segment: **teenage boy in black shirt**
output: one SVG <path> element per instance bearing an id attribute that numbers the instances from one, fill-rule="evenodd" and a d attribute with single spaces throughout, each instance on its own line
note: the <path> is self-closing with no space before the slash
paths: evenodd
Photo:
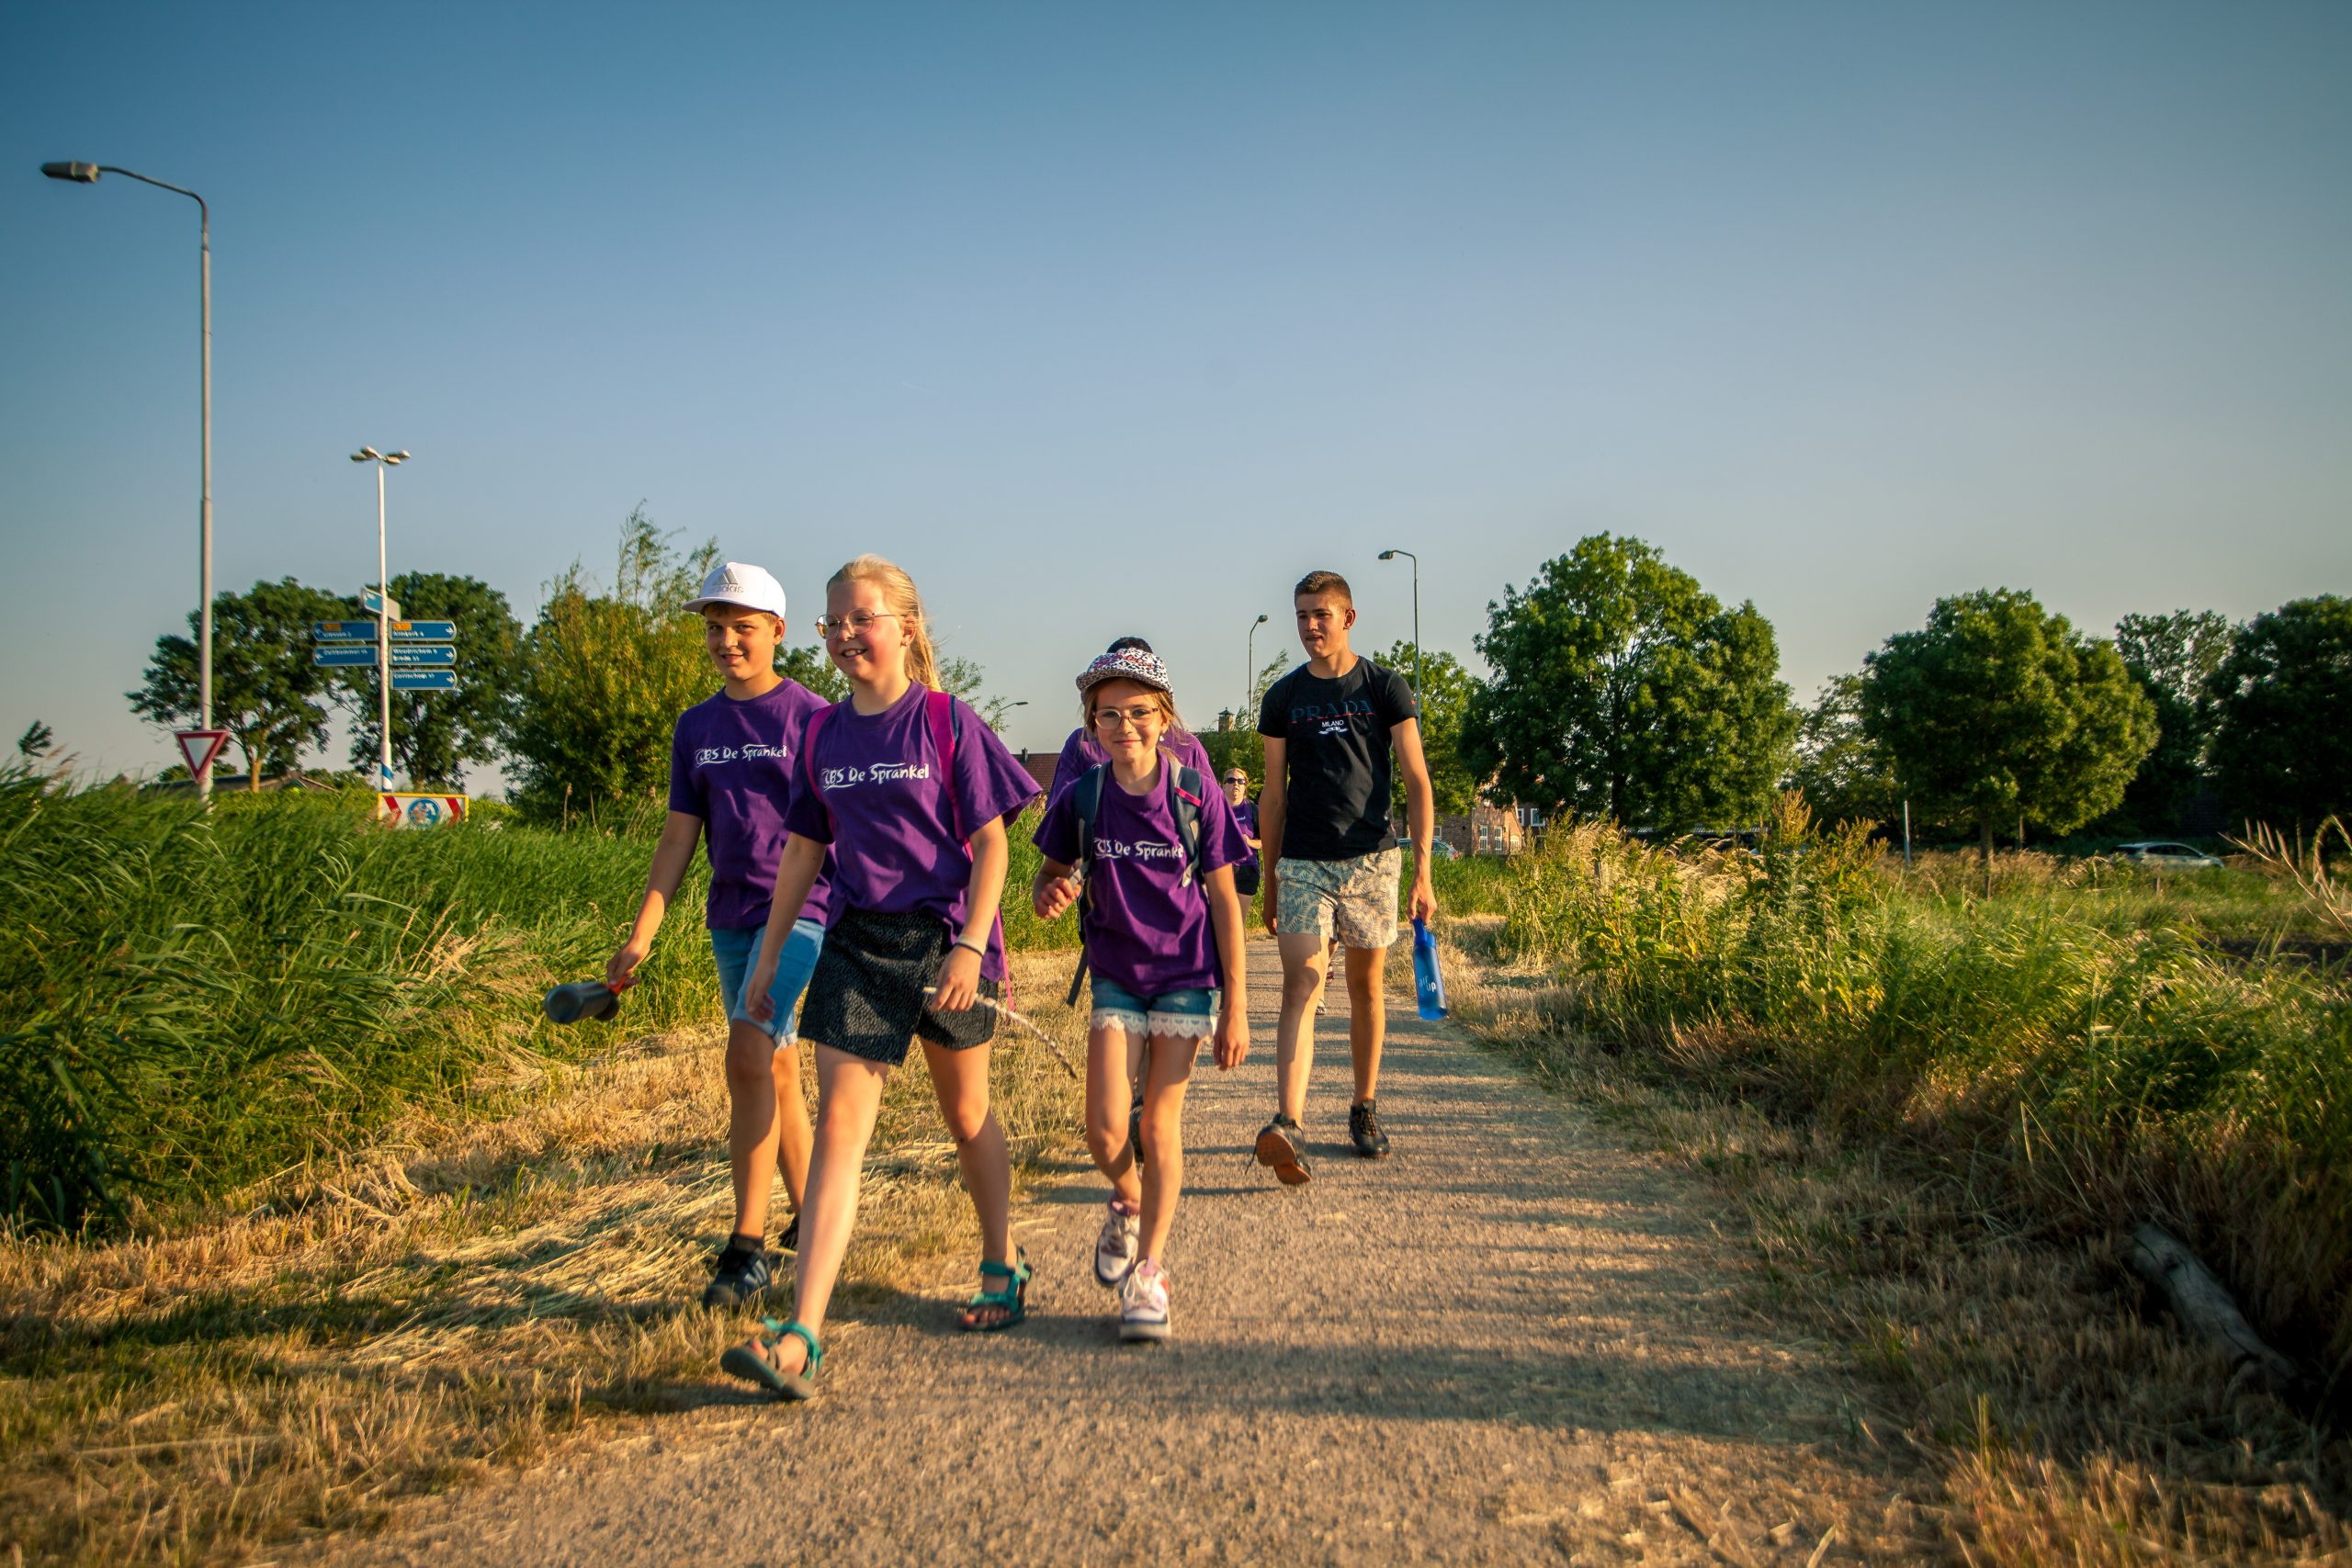
<path id="1" fill-rule="evenodd" d="M 1297 632 L 1309 661 L 1268 690 L 1258 726 L 1265 739 L 1265 783 L 1260 808 L 1264 919 L 1278 942 L 1285 977 L 1277 1041 L 1278 1111 L 1256 1141 L 1256 1156 L 1289 1186 L 1309 1179 L 1299 1125 L 1313 1057 L 1313 1008 L 1323 983 L 1330 937 L 1343 948 L 1351 1008 L 1350 1038 L 1355 1092 L 1350 1119 L 1351 1142 L 1362 1157 L 1385 1157 L 1390 1144 L 1378 1123 L 1375 1096 L 1385 1027 L 1383 976 L 1385 951 L 1396 941 L 1400 855 L 1389 821 L 1392 752 L 1405 782 L 1415 869 L 1411 906 L 1415 919 L 1429 919 L 1437 912 L 1429 856 L 1434 824 L 1433 797 L 1421 743 L 1416 695 L 1400 676 L 1352 653 L 1349 636 L 1357 617 L 1347 581 L 1335 572 L 1309 572 L 1294 589 Z"/>

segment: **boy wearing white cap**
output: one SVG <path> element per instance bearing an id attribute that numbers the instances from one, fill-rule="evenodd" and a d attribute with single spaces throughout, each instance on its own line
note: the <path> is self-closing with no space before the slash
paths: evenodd
<path id="1" fill-rule="evenodd" d="M 785 633 L 786 594 L 775 577 L 759 566 L 729 561 L 708 574 L 698 595 L 681 608 L 703 615 L 707 650 L 723 682 L 721 691 L 679 716 L 673 734 L 668 815 L 631 934 L 608 962 L 607 981 L 616 992 L 631 985 L 700 843 L 706 841 L 711 874 L 707 919 L 729 1022 L 726 1070 L 730 1103 L 729 1149 L 736 1207 L 733 1230 L 702 1300 L 707 1307 L 738 1305 L 763 1292 L 772 1277 L 766 1248 L 766 1224 L 775 1173 L 781 1168 L 795 1216 L 781 1243 L 793 1250 L 812 1142 L 791 1030 L 795 1005 L 822 950 L 831 869 L 830 856 L 784 949 L 770 992 L 775 1003 L 769 1023 L 755 1022 L 743 987 L 765 927 L 785 839 L 785 810 L 808 720 L 825 702 L 774 667 Z"/>

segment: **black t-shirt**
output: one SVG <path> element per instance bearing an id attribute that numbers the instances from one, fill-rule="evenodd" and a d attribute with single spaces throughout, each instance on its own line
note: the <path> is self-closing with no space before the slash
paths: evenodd
<path id="1" fill-rule="evenodd" d="M 1351 858 L 1396 846 L 1389 823 L 1391 787 L 1391 729 L 1419 714 L 1415 694 L 1402 677 L 1359 656 L 1351 670 L 1338 679 L 1319 679 L 1303 666 L 1275 682 L 1266 694 L 1259 725 L 1260 733 L 1286 742 L 1287 782 L 1286 808 L 1279 853 L 1283 858 L 1326 862 Z"/>

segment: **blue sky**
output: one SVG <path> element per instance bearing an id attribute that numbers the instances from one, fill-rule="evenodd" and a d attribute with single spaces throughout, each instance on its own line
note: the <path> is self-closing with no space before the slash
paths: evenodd
<path id="1" fill-rule="evenodd" d="M 2098 630 L 2125 612 L 2211 606 L 2240 618 L 2352 578 L 2352 7 L 2122 6 L 993 6 L 785 7 L 8 7 L 0 26 L 0 745 L 40 716 L 94 769 L 158 768 L 174 753 L 121 700 L 194 602 L 197 462 L 195 212 L 184 199 L 114 179 L 86 189 L 40 178 L 45 159 L 111 162 L 202 190 L 214 207 L 216 580 L 225 589 L 285 575 L 345 592 L 373 574 L 373 483 L 345 457 L 360 442 L 415 451 L 391 481 L 392 567 L 481 575 L 529 618 L 545 582 L 574 558 L 605 566 L 628 509 L 778 571 L 805 626 L 831 568 L 870 547 L 913 570 L 944 634 L 1023 709 L 1015 742 L 1055 745 L 1070 723 L 1072 672 L 1115 633 L 1139 630 L 1170 657 L 1195 724 L 1238 696 L 1248 623 L 1269 612 L 1259 655 L 1288 646 L 1286 585 L 1310 566 L 1350 573 L 1374 644 L 1409 633 L 1409 579 L 1379 548 L 1418 550 L 1426 641 L 1469 657 L 1488 602 L 1590 531 L 1630 533 L 1772 621 L 1801 699 L 1951 592 L 2009 584 Z"/>

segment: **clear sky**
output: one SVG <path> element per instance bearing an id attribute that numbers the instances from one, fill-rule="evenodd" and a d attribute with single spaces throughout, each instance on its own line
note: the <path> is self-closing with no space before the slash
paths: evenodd
<path id="1" fill-rule="evenodd" d="M 196 598 L 197 238 L 192 203 L 121 180 L 73 187 L 37 174 L 50 158 L 109 162 L 202 190 L 214 208 L 217 583 L 288 576 L 345 592 L 373 574 L 373 481 L 345 456 L 362 442 L 416 453 L 391 479 L 392 568 L 479 574 L 531 616 L 546 581 L 574 558 L 605 566 L 630 507 L 782 577 L 800 641 L 831 568 L 870 547 L 914 571 L 948 643 L 1017 699 L 1016 743 L 1056 745 L 1073 719 L 1072 673 L 1116 633 L 1140 631 L 1169 657 L 1195 725 L 1240 695 L 1247 626 L 1267 612 L 1259 655 L 1289 647 L 1286 585 L 1312 566 L 1350 574 L 1372 644 L 1409 634 L 1409 576 L 1381 547 L 1418 550 L 1426 641 L 1469 658 L 1488 602 L 1589 531 L 1630 533 L 1772 622 L 1801 699 L 1951 592 L 2009 584 L 2098 630 L 2125 612 L 2213 607 L 2239 619 L 2311 592 L 2352 592 L 2352 6 L 2108 5 L 997 5 L 668 7 L 7 6 L 0 26 L 0 747 L 40 716 L 92 768 L 160 768 L 175 754 L 121 697 Z"/>

